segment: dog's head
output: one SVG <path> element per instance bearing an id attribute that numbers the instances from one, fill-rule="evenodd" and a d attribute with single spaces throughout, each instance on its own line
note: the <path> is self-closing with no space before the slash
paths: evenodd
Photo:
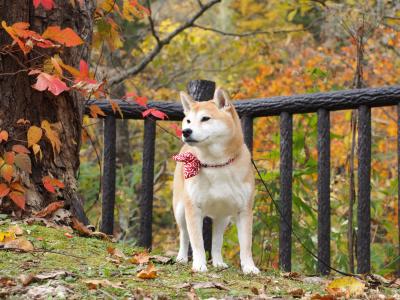
<path id="1" fill-rule="evenodd" d="M 182 125 L 182 140 L 189 145 L 197 147 L 201 147 L 213 144 L 219 144 L 228 142 L 234 137 L 241 134 L 240 125 L 238 117 L 234 107 L 230 102 L 228 95 L 224 90 L 217 88 L 215 92 L 212 100 L 201 102 L 194 101 L 189 95 L 182 91 L 180 94 L 185 116 Z"/>

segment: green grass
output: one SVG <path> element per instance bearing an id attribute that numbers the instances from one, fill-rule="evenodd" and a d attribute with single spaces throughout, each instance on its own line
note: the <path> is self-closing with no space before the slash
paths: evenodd
<path id="1" fill-rule="evenodd" d="M 46 281 L 33 282 L 26 287 L 22 287 L 18 280 L 20 274 L 38 274 L 56 270 L 64 270 L 72 273 L 72 275 L 56 280 L 57 284 L 65 286 L 74 292 L 67 298 L 84 299 L 124 299 L 130 297 L 136 293 L 148 294 L 154 297 L 173 299 L 186 299 L 190 288 L 182 288 L 178 286 L 185 283 L 208 282 L 218 282 L 229 290 L 219 290 L 215 288 L 196 289 L 195 292 L 200 299 L 214 297 L 219 298 L 227 296 L 255 296 L 253 291 L 264 289 L 269 296 L 280 296 L 284 298 L 290 297 L 289 290 L 300 288 L 311 294 L 317 293 L 324 294 L 324 286 L 320 284 L 309 284 L 285 278 L 275 271 L 264 272 L 260 275 L 256 276 L 245 275 L 235 267 L 231 267 L 225 270 L 219 270 L 209 267 L 209 272 L 200 274 L 191 272 L 190 265 L 170 264 L 155 264 L 158 271 L 158 278 L 150 280 L 143 280 L 136 277 L 136 273 L 144 267 L 125 262 L 117 263 L 112 262 L 106 248 L 110 246 L 120 249 L 125 255 L 130 256 L 135 252 L 142 250 L 119 244 L 92 238 L 85 238 L 74 235 L 72 239 L 65 236 L 65 231 L 46 227 L 39 225 L 20 225 L 24 230 L 24 236 L 32 242 L 37 252 L 28 253 L 0 250 L 0 277 L 6 277 L 13 278 L 20 287 L 19 292 L 7 297 L 11 299 L 19 299 L 31 288 L 41 285 L 46 285 Z M 106 279 L 112 282 L 121 283 L 121 288 L 105 287 L 90 290 L 84 281 L 89 279 Z M 0 231 L 5 231 L 9 224 L 0 225 Z M 43 299 L 55 299 L 50 296 Z"/>

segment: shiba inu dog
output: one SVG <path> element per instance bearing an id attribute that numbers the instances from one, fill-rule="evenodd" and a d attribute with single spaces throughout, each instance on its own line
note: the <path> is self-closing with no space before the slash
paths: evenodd
<path id="1" fill-rule="evenodd" d="M 207 272 L 205 249 L 204 250 L 202 231 L 203 217 L 207 216 L 213 218 L 212 245 L 212 262 L 214 267 L 223 268 L 227 267 L 223 260 L 221 252 L 224 232 L 231 219 L 236 222 L 240 247 L 240 259 L 243 272 L 257 274 L 260 270 L 255 266 L 252 256 L 252 211 L 254 191 L 254 177 L 252 169 L 250 153 L 244 143 L 240 120 L 234 107 L 231 103 L 226 92 L 218 88 L 215 92 L 213 100 L 203 102 L 197 102 L 184 92 L 180 94 L 185 116 L 182 125 L 182 139 L 185 144 L 178 155 L 174 155 L 174 160 L 178 161 L 174 174 L 173 189 L 173 205 L 174 213 L 180 232 L 180 245 L 177 261 L 185 264 L 188 260 L 188 247 L 190 241 L 193 252 L 193 262 L 192 269 L 197 272 Z"/>

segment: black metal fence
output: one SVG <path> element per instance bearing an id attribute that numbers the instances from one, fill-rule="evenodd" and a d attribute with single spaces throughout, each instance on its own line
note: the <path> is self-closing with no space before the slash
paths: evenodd
<path id="1" fill-rule="evenodd" d="M 252 150 L 253 132 L 253 119 L 257 117 L 280 116 L 280 201 L 281 216 L 279 242 L 279 260 L 281 268 L 286 271 L 291 270 L 292 228 L 292 190 L 293 160 L 292 155 L 293 133 L 293 114 L 310 113 L 317 113 L 318 117 L 318 256 L 323 261 L 330 264 L 330 111 L 352 109 L 357 109 L 359 118 L 358 127 L 358 186 L 357 217 L 358 221 L 356 258 L 357 257 L 357 273 L 365 273 L 370 271 L 371 218 L 370 214 L 371 188 L 370 180 L 371 174 L 371 108 L 376 107 L 397 105 L 398 132 L 400 132 L 400 86 L 361 89 L 301 95 L 272 97 L 272 98 L 236 101 L 234 104 L 242 120 L 245 142 Z M 119 114 L 114 113 L 108 101 L 98 101 L 94 102 L 106 113 L 104 124 L 104 153 L 103 190 L 102 231 L 111 234 L 113 230 L 115 191 L 115 165 L 116 155 L 115 146 L 116 134 L 115 118 L 120 118 Z M 139 244 L 151 249 L 152 235 L 153 184 L 154 174 L 154 162 L 156 131 L 156 120 L 144 119 L 143 167 L 142 172 L 142 196 L 140 200 L 140 223 Z M 168 120 L 174 121 L 183 119 L 184 115 L 179 102 L 150 102 L 147 106 L 160 110 L 168 115 Z M 143 119 L 142 114 L 144 108 L 136 104 L 117 100 L 125 119 Z M 211 99 L 213 88 L 209 91 L 206 87 L 202 93 L 195 84 L 189 87 L 189 92 L 198 100 Z M 329 273 L 329 268 L 319 261 L 317 271 L 323 274 Z M 400 134 L 398 134 L 398 159 L 400 156 Z M 398 160 L 397 173 L 400 179 L 400 160 Z M 398 194 L 398 209 L 400 209 L 400 188 Z M 400 210 L 398 225 L 400 238 Z M 89 114 L 89 108 L 85 113 Z"/>

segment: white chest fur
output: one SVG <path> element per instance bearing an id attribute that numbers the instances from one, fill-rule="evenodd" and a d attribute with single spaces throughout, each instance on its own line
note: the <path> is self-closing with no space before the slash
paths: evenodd
<path id="1" fill-rule="evenodd" d="M 202 211 L 204 215 L 214 218 L 219 217 L 235 216 L 239 212 L 251 201 L 251 184 L 245 180 L 249 170 L 241 164 L 233 163 L 230 165 L 218 168 L 202 168 L 199 174 L 185 182 L 187 192 L 190 198 Z"/>

